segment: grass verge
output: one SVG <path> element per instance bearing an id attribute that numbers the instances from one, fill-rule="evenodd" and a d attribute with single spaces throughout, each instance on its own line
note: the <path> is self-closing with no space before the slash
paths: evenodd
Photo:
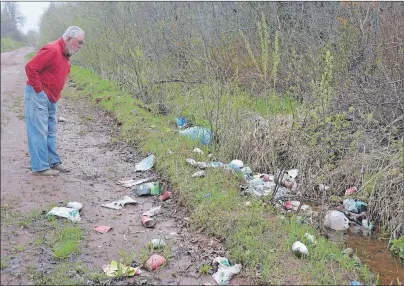
<path id="1" fill-rule="evenodd" d="M 164 116 L 150 113 L 144 104 L 130 96 L 121 92 L 110 82 L 101 79 L 90 71 L 76 66 L 72 66 L 71 77 L 77 92 L 70 97 L 77 99 L 89 98 L 115 116 L 122 125 L 121 139 L 138 146 L 139 150 L 145 153 L 152 152 L 156 155 L 155 168 L 162 176 L 168 178 L 174 191 L 174 195 L 189 210 L 193 226 L 203 228 L 206 234 L 220 238 L 230 251 L 232 261 L 242 263 L 244 268 L 261 282 L 275 284 L 348 284 L 355 279 L 365 283 L 373 283 L 375 278 L 366 266 L 356 266 L 354 261 L 341 254 L 342 244 L 333 243 L 322 237 L 318 237 L 317 246 L 310 246 L 304 238 L 304 232 L 317 234 L 311 226 L 299 224 L 294 216 L 286 220 L 278 218 L 271 206 L 251 197 L 252 205 L 245 205 L 246 198 L 242 196 L 238 188 L 241 178 L 219 169 L 207 170 L 205 178 L 190 178 L 196 169 L 186 164 L 185 158 L 193 158 L 199 161 L 208 161 L 207 157 L 191 152 L 197 143 L 179 135 L 175 128 L 175 115 L 171 114 Z M 298 259 L 291 253 L 291 246 L 297 239 L 309 246 L 310 255 L 304 259 Z M 198 146 L 207 153 L 207 146 Z"/>

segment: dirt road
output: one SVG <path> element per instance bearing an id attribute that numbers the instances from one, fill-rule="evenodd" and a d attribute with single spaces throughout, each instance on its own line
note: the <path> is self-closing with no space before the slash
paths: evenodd
<path id="1" fill-rule="evenodd" d="M 17 213 L 22 216 L 33 210 L 46 210 L 50 205 L 64 206 L 69 200 L 83 203 L 84 207 L 80 214 L 82 219 L 79 223 L 85 230 L 85 238 L 81 243 L 81 254 L 74 258 L 83 263 L 91 264 L 102 273 L 102 266 L 113 260 L 119 260 L 119 250 L 136 251 L 140 253 L 147 242 L 154 238 L 165 238 L 171 248 L 171 256 L 166 266 L 152 273 L 144 270 L 140 277 L 129 278 L 121 282 L 138 284 L 142 283 L 163 284 L 177 284 L 200 285 L 207 282 L 216 284 L 210 275 L 201 275 L 200 268 L 203 263 L 208 264 L 214 257 L 227 255 L 219 243 L 214 239 L 192 232 L 187 227 L 186 216 L 175 200 L 160 202 L 157 197 L 137 197 L 132 190 L 115 184 L 120 180 L 150 176 L 153 172 L 135 173 L 134 164 L 143 159 L 133 147 L 114 141 L 119 132 L 119 128 L 114 120 L 89 102 L 63 98 L 63 94 L 58 106 L 58 116 L 66 117 L 66 122 L 58 122 L 57 148 L 65 166 L 73 170 L 69 173 L 54 177 L 41 177 L 32 175 L 30 168 L 30 159 L 28 155 L 26 131 L 23 113 L 23 98 L 26 79 L 24 68 L 24 55 L 31 51 L 28 47 L 1 54 L 1 196 L 2 216 L 4 208 L 10 213 Z M 2 266 L 1 284 L 33 284 L 26 270 L 30 266 L 39 271 L 47 264 L 52 266 L 56 263 L 50 259 L 44 259 L 44 247 L 34 247 L 33 241 L 36 236 L 36 228 L 22 228 L 17 225 L 4 225 L 2 217 L 1 245 L 1 256 L 10 258 L 6 265 Z M 156 217 L 157 225 L 152 229 L 143 227 L 140 220 L 141 213 L 157 205 L 163 205 L 163 212 Z M 114 210 L 101 207 L 103 203 L 110 202 L 127 194 L 138 201 L 138 205 L 127 205 L 121 210 Z M 113 227 L 112 231 L 102 235 L 92 230 L 96 225 L 107 225 Z M 66 87 L 64 93 L 75 91 Z M 21 251 L 16 252 L 17 245 Z"/>

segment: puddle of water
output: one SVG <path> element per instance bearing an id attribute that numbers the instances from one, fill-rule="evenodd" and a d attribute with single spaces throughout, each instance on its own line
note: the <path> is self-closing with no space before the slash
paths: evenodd
<path id="1" fill-rule="evenodd" d="M 358 257 L 361 259 L 362 263 L 367 264 L 373 272 L 379 273 L 379 285 L 397 285 L 398 283 L 397 279 L 399 279 L 401 285 L 403 285 L 404 277 L 404 267 L 398 258 L 394 257 L 387 248 L 388 240 L 382 240 L 377 233 L 373 232 L 370 237 L 366 237 L 359 235 L 344 234 L 341 232 L 329 230 L 327 233 L 332 241 L 343 241 L 346 248 L 352 248 Z M 321 206 L 308 201 L 303 201 L 304 204 L 310 205 L 314 211 L 321 211 Z"/>
<path id="2" fill-rule="evenodd" d="M 363 263 L 367 264 L 372 271 L 379 273 L 379 285 L 390 285 L 391 282 L 394 286 L 398 284 L 397 277 L 400 281 L 400 284 L 403 285 L 404 273 L 403 265 L 398 258 L 393 257 L 387 248 L 388 240 L 382 240 L 378 239 L 378 235 L 374 234 L 371 238 L 366 237 L 346 235 L 345 247 L 350 247 L 355 251 Z"/>

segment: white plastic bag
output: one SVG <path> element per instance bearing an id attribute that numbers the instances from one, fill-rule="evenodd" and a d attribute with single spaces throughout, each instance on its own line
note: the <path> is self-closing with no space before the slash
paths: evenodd
<path id="1" fill-rule="evenodd" d="M 241 264 L 236 264 L 233 266 L 231 266 L 227 258 L 221 257 L 217 257 L 213 260 L 213 264 L 218 263 L 218 271 L 212 275 L 213 279 L 219 284 L 223 285 L 228 283 L 233 276 L 240 273 L 242 266 Z"/>
<path id="2" fill-rule="evenodd" d="M 81 218 L 77 209 L 64 207 L 54 207 L 46 214 L 49 215 L 53 215 L 66 218 L 72 221 L 77 222 L 81 220 Z"/>

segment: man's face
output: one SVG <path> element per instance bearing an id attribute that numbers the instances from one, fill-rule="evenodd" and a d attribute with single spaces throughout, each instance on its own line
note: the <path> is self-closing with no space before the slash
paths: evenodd
<path id="1" fill-rule="evenodd" d="M 66 49 L 69 55 L 69 56 L 73 56 L 75 54 L 83 47 L 84 43 L 84 38 L 85 38 L 83 34 L 79 34 L 73 37 L 69 37 L 67 38 Z"/>

